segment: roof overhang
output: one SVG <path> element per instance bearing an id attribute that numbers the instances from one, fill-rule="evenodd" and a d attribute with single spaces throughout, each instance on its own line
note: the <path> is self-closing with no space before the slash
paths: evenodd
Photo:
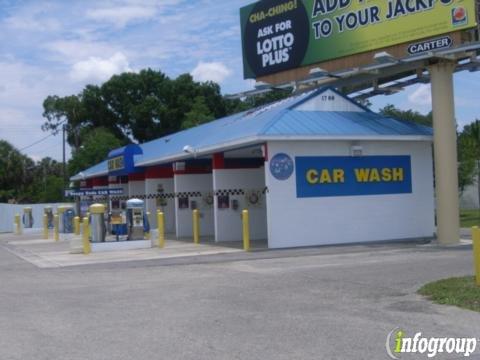
<path id="1" fill-rule="evenodd" d="M 190 159 L 195 157 L 206 156 L 219 152 L 223 152 L 233 150 L 244 147 L 261 144 L 270 141 L 372 141 L 405 142 L 433 142 L 433 137 L 429 135 L 388 135 L 384 136 L 380 135 L 341 135 L 337 136 L 327 135 L 305 136 L 299 135 L 291 136 L 286 135 L 282 136 L 256 136 L 240 139 L 235 141 L 217 144 L 208 147 L 196 148 L 194 154 L 188 153 L 181 153 L 174 154 L 164 157 L 143 161 L 136 164 L 136 166 L 143 167 L 157 165 L 164 163 L 168 163 Z"/>
<path id="2" fill-rule="evenodd" d="M 70 176 L 70 181 L 79 181 L 93 178 L 98 177 L 108 176 L 108 171 L 100 171 L 102 172 L 90 173 L 87 175 L 85 175 L 81 172 L 71 177 Z"/>

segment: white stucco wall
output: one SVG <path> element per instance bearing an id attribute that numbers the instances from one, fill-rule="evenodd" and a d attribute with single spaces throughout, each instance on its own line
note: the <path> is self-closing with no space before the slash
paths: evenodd
<path id="1" fill-rule="evenodd" d="M 213 191 L 213 179 L 212 174 L 190 174 L 182 175 L 176 174 L 174 177 L 174 183 L 175 193 L 184 192 L 200 192 L 204 193 Z M 214 215 L 213 206 L 209 207 L 205 206 L 202 197 L 190 197 L 188 202 L 196 201 L 200 212 L 200 236 L 214 236 Z M 178 204 L 178 199 L 175 199 L 175 205 L 176 233 L 177 237 L 193 237 L 192 213 L 192 209 L 179 209 Z"/>
<path id="2" fill-rule="evenodd" d="M 141 196 L 145 195 L 145 181 L 129 181 L 128 186 L 128 194 L 131 198 L 132 197 L 138 196 L 143 195 Z"/>
<path id="3" fill-rule="evenodd" d="M 230 195 L 230 203 L 235 199 L 239 201 L 239 209 L 236 211 L 231 208 L 225 209 L 219 209 L 217 205 L 218 198 L 215 196 L 215 241 L 237 241 L 242 239 L 242 220 L 241 218 L 242 210 L 248 209 L 250 217 L 250 236 L 252 240 L 267 238 L 266 212 L 266 204 L 264 195 L 259 206 L 249 206 L 244 195 Z M 231 190 L 235 189 L 250 190 L 263 190 L 265 187 L 265 171 L 263 167 L 258 169 L 222 169 L 213 171 L 213 178 L 214 190 Z"/>
<path id="4" fill-rule="evenodd" d="M 34 220 L 33 228 L 40 229 L 43 227 L 43 220 L 44 208 L 48 206 L 52 207 L 54 215 L 58 206 L 76 206 L 72 203 L 56 203 L 54 204 L 26 204 L 22 205 L 12 204 L 0 204 L 0 233 L 5 232 L 12 232 L 14 219 L 15 214 L 23 215 L 23 209 L 26 207 L 32 207 L 32 213 Z"/>
<path id="5" fill-rule="evenodd" d="M 158 226 L 157 225 L 156 213 L 158 209 L 162 210 L 164 212 L 165 222 L 165 232 L 171 234 L 175 233 L 175 198 L 168 198 L 164 200 L 168 203 L 163 209 L 157 208 L 157 199 L 146 199 L 147 210 L 152 214 L 151 219 L 151 225 L 155 230 Z M 173 178 L 166 178 L 164 179 L 146 179 L 145 184 L 145 191 L 147 195 L 154 194 L 158 194 L 158 186 L 161 184 L 163 187 L 165 194 L 174 194 L 174 182 Z"/>
<path id="6" fill-rule="evenodd" d="M 295 172 L 288 180 L 280 181 L 274 178 L 266 164 L 266 182 L 269 189 L 267 196 L 268 230 L 269 248 L 275 248 L 376 241 L 428 237 L 434 234 L 434 198 L 431 144 L 427 142 L 360 142 L 355 144 L 363 147 L 363 155 L 410 155 L 412 168 L 412 194 L 302 198 L 296 198 L 296 181 Z M 293 159 L 297 156 L 350 156 L 351 142 L 336 142 L 318 141 L 316 142 L 269 142 L 268 146 L 270 159 L 277 153 L 286 153 Z"/>

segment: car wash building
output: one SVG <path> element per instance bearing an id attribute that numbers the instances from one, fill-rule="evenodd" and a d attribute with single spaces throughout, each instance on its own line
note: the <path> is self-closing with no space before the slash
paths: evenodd
<path id="1" fill-rule="evenodd" d="M 113 207 L 120 207 L 129 198 L 145 198 L 147 211 L 154 213 L 159 209 L 165 213 L 167 233 L 173 238 L 192 238 L 192 210 L 199 209 L 201 236 L 221 242 L 242 240 L 241 211 L 247 209 L 250 214 L 251 240 L 267 240 L 269 248 L 277 248 L 408 239 L 429 238 L 434 235 L 434 190 L 432 158 L 432 132 L 430 128 L 382 116 L 373 112 L 331 89 L 321 89 L 308 92 L 265 106 L 217 120 L 146 143 L 113 150 L 105 161 L 73 177 L 84 185 L 103 184 L 108 178 L 108 188 L 113 192 L 103 199 Z M 157 227 L 152 216 L 152 228 Z M 89 188 L 83 188 L 85 195 Z"/>

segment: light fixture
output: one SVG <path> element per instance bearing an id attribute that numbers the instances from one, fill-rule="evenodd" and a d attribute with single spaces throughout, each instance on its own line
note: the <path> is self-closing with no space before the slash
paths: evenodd
<path id="1" fill-rule="evenodd" d="M 397 59 L 393 57 L 394 56 L 389 53 L 384 51 L 382 52 L 376 53 L 373 58 L 374 58 L 374 61 L 380 64 L 397 63 L 398 61 Z"/>
<path id="2" fill-rule="evenodd" d="M 254 86 L 256 90 L 266 90 L 271 88 L 272 86 L 269 84 L 265 82 L 261 81 L 257 81 Z"/>
<path id="3" fill-rule="evenodd" d="M 363 147 L 358 145 L 355 145 L 351 146 L 351 156 L 355 157 L 359 157 L 363 155 Z"/>
<path id="4" fill-rule="evenodd" d="M 183 147 L 183 151 L 187 153 L 191 154 L 195 153 L 195 151 L 193 147 L 189 145 L 187 145 Z"/>
<path id="5" fill-rule="evenodd" d="M 430 82 L 430 75 L 428 73 L 424 74 L 423 71 L 424 70 L 418 70 L 417 73 L 417 79 L 419 83 L 421 83 L 426 84 Z"/>
<path id="6" fill-rule="evenodd" d="M 475 55 L 470 58 L 470 64 L 469 62 L 470 67 L 469 68 L 469 72 L 473 72 L 480 71 L 480 59 L 478 59 Z"/>
<path id="7" fill-rule="evenodd" d="M 343 77 L 331 73 L 324 69 L 319 67 L 314 67 L 316 68 L 312 68 L 309 72 L 309 79 L 313 79 L 330 78 L 334 78 L 339 79 Z"/>
<path id="8" fill-rule="evenodd" d="M 187 145 L 183 147 L 183 150 L 185 153 L 193 155 L 194 158 L 198 157 L 197 156 L 197 151 L 198 153 L 197 149 L 196 149 L 189 145 Z"/>
<path id="9" fill-rule="evenodd" d="M 309 72 L 309 78 L 316 78 L 327 77 L 330 75 L 329 72 L 324 69 L 319 67 L 314 67 L 316 68 L 312 68 Z"/>

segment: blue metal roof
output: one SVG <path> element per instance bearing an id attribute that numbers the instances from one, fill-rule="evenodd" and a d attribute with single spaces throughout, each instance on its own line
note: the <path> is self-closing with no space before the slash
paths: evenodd
<path id="1" fill-rule="evenodd" d="M 286 112 L 261 133 L 264 135 L 306 135 L 339 136 L 343 135 L 348 136 L 415 136 L 419 135 L 424 136 L 431 136 L 432 132 L 431 128 L 410 122 L 400 121 L 392 118 L 386 117 L 370 112 L 330 112 L 296 111 L 294 109 Z"/>
<path id="2" fill-rule="evenodd" d="M 193 156 L 182 149 L 187 145 L 198 151 L 210 152 L 219 151 L 234 144 L 240 147 L 253 141 L 259 143 L 270 138 L 291 138 L 296 136 L 317 137 L 323 139 L 345 137 L 366 137 L 378 139 L 390 137 L 396 137 L 400 138 L 408 136 L 431 137 L 433 133 L 431 128 L 409 122 L 388 118 L 372 112 L 332 89 L 324 88 L 291 97 L 269 105 L 233 115 L 145 143 L 140 145 L 144 155 L 135 155 L 135 166 L 143 166 L 185 158 Z M 333 91 L 346 100 L 353 103 L 363 111 L 356 112 L 338 111 L 303 111 L 296 108 L 309 100 L 328 90 Z M 98 165 L 98 169 L 107 169 L 106 162 Z M 116 149 L 111 154 L 121 153 L 122 149 Z M 86 170 L 91 172 L 93 168 Z"/>
<path id="3" fill-rule="evenodd" d="M 71 178 L 72 181 L 77 181 L 85 179 L 100 176 L 104 176 L 108 175 L 108 160 L 106 160 L 85 170 L 72 177 Z"/>
<path id="4" fill-rule="evenodd" d="M 263 127 L 267 126 L 270 122 L 289 107 L 295 104 L 300 100 L 307 96 L 307 94 L 303 94 L 298 96 L 292 97 L 279 102 L 252 110 L 236 114 L 217 120 L 189 129 L 155 140 L 142 144 L 143 156 L 138 156 L 136 164 L 141 165 L 156 159 L 170 157 L 178 155 L 182 156 L 186 155 L 182 148 L 188 145 L 195 149 L 203 148 L 230 142 L 236 140 L 240 140 L 258 135 Z"/>
<path id="5" fill-rule="evenodd" d="M 141 166 L 165 159 L 181 158 L 187 156 L 183 149 L 187 144 L 198 151 L 217 149 L 221 151 L 226 144 L 245 142 L 249 139 L 257 138 L 259 142 L 274 136 L 278 137 L 307 136 L 322 138 L 348 136 L 390 137 L 415 136 L 425 136 L 430 137 L 433 133 L 431 128 L 419 125 L 411 122 L 401 121 L 374 113 L 341 94 L 337 94 L 365 111 L 359 112 L 302 111 L 295 108 L 329 89 L 322 89 L 309 92 L 252 110 L 230 116 L 165 137 L 141 145 L 144 155 L 137 157 L 136 164 Z"/>
<path id="6" fill-rule="evenodd" d="M 120 156 L 126 156 L 131 155 L 131 156 L 135 155 L 142 154 L 142 150 L 140 146 L 136 144 L 129 144 L 125 146 L 117 149 L 115 149 L 109 152 L 108 157 L 109 159 L 114 158 Z"/>

